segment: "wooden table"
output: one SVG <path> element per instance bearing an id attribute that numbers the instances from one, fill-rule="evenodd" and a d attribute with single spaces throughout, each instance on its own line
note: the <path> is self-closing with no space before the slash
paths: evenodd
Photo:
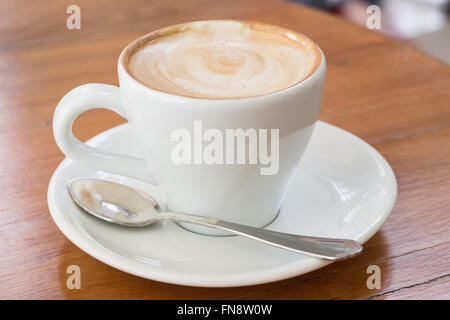
<path id="1" fill-rule="evenodd" d="M 67 299 L 105 298 L 164 299 L 227 298 L 260 299 L 353 299 L 450 298 L 450 68 L 415 50 L 406 43 L 396 41 L 349 23 L 337 17 L 287 2 L 274 0 L 254 1 L 148 1 L 144 0 L 112 1 L 75 1 L 81 8 L 81 30 L 67 30 L 66 25 L 66 8 L 74 2 L 44 0 L 29 2 L 7 0 L 0 3 L 0 298 Z M 381 230 L 367 243 L 363 254 L 349 261 L 341 262 L 302 276 L 274 283 L 249 287 L 216 289 L 177 286 L 143 279 L 121 272 L 94 259 L 72 244 L 58 229 L 50 217 L 46 197 L 48 182 L 54 170 L 64 157 L 55 144 L 52 133 L 52 116 L 57 102 L 70 89 L 82 83 L 95 82 L 117 84 L 116 61 L 120 52 L 130 41 L 147 32 L 165 26 L 187 21 L 214 18 L 234 18 L 255 20 L 280 25 L 306 34 L 315 39 L 327 56 L 328 68 L 324 104 L 319 118 L 354 133 L 375 147 L 391 164 L 398 180 L 399 194 L 394 210 Z M 93 110 L 81 116 L 75 126 L 75 133 L 84 140 L 124 121 L 112 112 Z M 82 268 L 82 290 L 66 289 L 66 267 L 73 264 Z M 379 291 L 366 288 L 367 267 L 372 264 L 380 265 L 382 282 Z"/>

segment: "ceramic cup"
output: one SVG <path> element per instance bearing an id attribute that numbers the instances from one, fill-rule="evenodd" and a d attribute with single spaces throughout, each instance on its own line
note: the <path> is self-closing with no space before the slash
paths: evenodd
<path id="1" fill-rule="evenodd" d="M 317 45 L 320 60 L 315 70 L 304 80 L 288 88 L 272 93 L 253 97 L 233 99 L 201 99 L 169 94 L 149 88 L 134 78 L 127 69 L 126 62 L 132 47 L 147 35 L 127 46 L 119 57 L 118 66 L 119 87 L 111 85 L 93 83 L 79 86 L 67 93 L 58 104 L 53 119 L 54 136 L 58 146 L 66 156 L 81 165 L 145 181 L 162 188 L 171 211 L 207 216 L 258 227 L 265 227 L 275 218 L 280 208 L 285 190 L 312 135 L 322 101 L 326 68 L 325 56 Z M 191 164 L 177 163 L 173 158 L 174 147 L 178 144 L 174 139 L 174 132 L 189 132 L 194 140 L 200 125 L 202 132 L 212 128 L 225 134 L 227 130 L 278 130 L 277 171 L 271 174 L 261 174 L 261 164 L 247 163 L 208 163 L 193 160 Z M 127 143 L 138 145 L 143 158 L 137 158 L 93 148 L 79 141 L 72 133 L 72 123 L 82 112 L 96 108 L 110 109 L 128 120 L 134 132 L 134 139 Z M 190 230 L 206 234 L 219 235 L 217 231 L 198 226 L 184 225 Z"/>

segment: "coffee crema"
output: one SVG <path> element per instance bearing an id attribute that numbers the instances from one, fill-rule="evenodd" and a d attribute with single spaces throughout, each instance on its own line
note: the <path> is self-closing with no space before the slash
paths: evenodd
<path id="1" fill-rule="evenodd" d="M 149 87 L 167 93 L 195 98 L 214 99 L 231 99 L 257 96 L 275 92 L 292 86 L 300 82 L 312 74 L 319 64 L 321 57 L 319 49 L 311 40 L 297 33 L 277 27 L 260 23 L 220 20 L 214 21 L 201 21 L 179 25 L 153 32 L 130 46 L 124 60 L 129 72 L 139 81 Z"/>

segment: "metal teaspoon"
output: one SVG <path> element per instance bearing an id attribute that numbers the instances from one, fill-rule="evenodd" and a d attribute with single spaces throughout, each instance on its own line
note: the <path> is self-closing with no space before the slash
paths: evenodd
<path id="1" fill-rule="evenodd" d="M 284 233 L 267 230 L 225 221 L 213 218 L 170 212 L 162 212 L 158 203 L 149 195 L 125 185 L 104 180 L 87 178 L 79 178 L 69 182 L 68 186 L 69 192 L 76 204 L 85 211 L 100 219 L 120 225 L 132 227 L 143 227 L 165 218 L 179 222 L 185 222 L 213 228 L 249 238 L 269 245 L 318 258 L 335 261 L 350 258 L 360 253 L 363 248 L 358 242 L 353 240 L 315 237 Z"/>

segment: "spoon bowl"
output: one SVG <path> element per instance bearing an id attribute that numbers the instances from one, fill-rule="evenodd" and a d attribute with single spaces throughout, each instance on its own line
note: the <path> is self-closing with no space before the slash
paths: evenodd
<path id="1" fill-rule="evenodd" d="M 159 204 L 151 197 L 147 194 L 125 185 L 98 179 L 91 179 L 79 178 L 71 181 L 68 185 L 69 192 L 77 205 L 92 215 L 108 222 L 130 227 L 144 227 L 162 219 L 162 216 Z"/>

